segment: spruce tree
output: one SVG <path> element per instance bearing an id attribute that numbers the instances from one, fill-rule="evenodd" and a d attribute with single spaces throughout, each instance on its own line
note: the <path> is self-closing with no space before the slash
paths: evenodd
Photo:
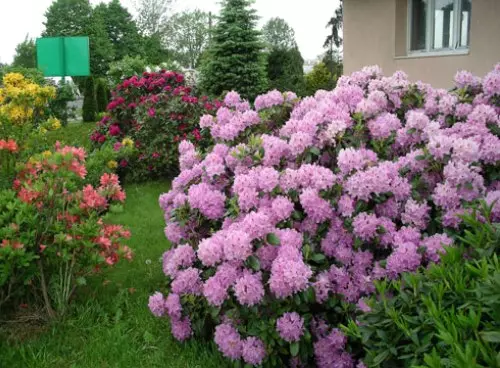
<path id="1" fill-rule="evenodd" d="M 260 33 L 256 28 L 257 16 L 255 10 L 251 8 L 252 0 L 224 0 L 218 22 L 212 34 L 209 50 L 201 71 L 201 87 L 210 95 L 218 96 L 228 91 L 235 90 L 244 98 L 253 99 L 260 93 L 264 92 L 267 87 L 265 56 L 263 52 L 263 44 L 260 39 Z"/>
<path id="2" fill-rule="evenodd" d="M 95 92 L 95 88 L 94 81 L 93 77 L 87 77 L 85 83 L 84 98 L 82 112 L 82 117 L 84 122 L 95 122 L 96 118 L 97 110 L 97 104 Z"/>

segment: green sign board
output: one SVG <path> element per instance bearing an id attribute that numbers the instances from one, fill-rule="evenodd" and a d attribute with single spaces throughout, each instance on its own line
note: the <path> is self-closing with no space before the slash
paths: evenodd
<path id="1" fill-rule="evenodd" d="M 46 77 L 53 77 L 58 76 L 62 77 L 69 76 L 90 76 L 90 62 L 89 41 L 89 37 L 50 37 L 48 38 L 40 38 L 36 40 L 37 56 L 37 60 L 38 68 L 43 72 Z"/>

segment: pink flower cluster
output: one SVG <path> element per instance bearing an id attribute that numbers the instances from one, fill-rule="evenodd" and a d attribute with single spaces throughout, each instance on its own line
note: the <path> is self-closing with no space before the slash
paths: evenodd
<path id="1" fill-rule="evenodd" d="M 204 116 L 199 125 L 209 130 L 216 144 L 209 152 L 198 151 L 186 142 L 180 145 L 181 174 L 173 181 L 172 190 L 161 196 L 160 201 L 167 223 L 166 234 L 174 247 L 164 257 L 164 268 L 170 283 L 170 295 L 175 295 L 175 306 L 168 308 L 153 295 L 150 307 L 157 316 L 167 312 L 173 321 L 200 317 L 199 305 L 208 305 L 205 316 L 215 322 L 215 342 L 225 357 L 256 365 L 267 359 L 279 366 L 315 363 L 319 367 L 354 367 L 359 363 L 350 354 L 347 340 L 333 322 L 349 318 L 374 290 L 373 280 L 396 277 L 438 260 L 445 246 L 453 246 L 453 237 L 460 233 L 461 215 L 470 211 L 481 200 L 494 205 L 492 217 L 500 219 L 500 184 L 496 175 L 500 161 L 499 115 L 500 109 L 500 65 L 483 79 L 461 72 L 456 76 L 457 90 L 450 92 L 421 83 L 411 83 L 402 71 L 385 78 L 378 67 L 368 67 L 349 76 L 341 77 L 334 91 L 323 91 L 299 101 L 292 95 L 273 91 L 256 99 L 254 109 L 235 92 L 229 93 L 215 116 Z M 340 299 L 348 304 L 343 315 L 338 307 Z M 282 346 L 289 346 L 290 354 L 283 353 Z M 187 298 L 199 300 L 196 307 Z M 303 349 L 306 340 L 311 349 Z"/>

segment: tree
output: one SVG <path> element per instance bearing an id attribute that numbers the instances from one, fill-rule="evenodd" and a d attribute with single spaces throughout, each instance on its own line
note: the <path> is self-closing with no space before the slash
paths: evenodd
<path id="1" fill-rule="evenodd" d="M 309 95 L 314 95 L 316 91 L 321 90 L 331 90 L 334 86 L 332 82 L 332 77 L 326 66 L 323 62 L 320 62 L 314 66 L 312 71 L 305 76 L 307 93 Z"/>
<path id="2" fill-rule="evenodd" d="M 340 0 L 339 7 L 335 10 L 335 14 L 328 22 L 326 27 L 331 29 L 331 33 L 327 37 L 324 44 L 324 48 L 333 48 L 334 44 L 338 49 L 342 44 L 343 40 L 340 34 L 341 29 L 342 31 L 343 25 L 343 0 Z"/>
<path id="3" fill-rule="evenodd" d="M 324 55 L 322 59 L 322 61 L 330 72 L 334 78 L 339 76 L 342 75 L 343 71 L 343 67 L 342 58 L 339 52 L 339 51 L 334 49 L 333 51 L 328 50 Z"/>
<path id="4" fill-rule="evenodd" d="M 167 23 L 168 15 L 174 1 L 175 0 L 135 0 L 135 6 L 137 14 L 137 24 L 142 34 L 146 36 L 149 36 L 157 34 L 162 34 Z"/>
<path id="5" fill-rule="evenodd" d="M 109 68 L 109 63 L 114 60 L 114 49 L 106 31 L 104 20 L 102 16 L 99 12 L 93 12 L 86 31 L 90 41 L 90 63 L 92 76 L 105 76 Z"/>
<path id="6" fill-rule="evenodd" d="M 44 23 L 45 29 L 42 34 L 44 36 L 74 36 L 85 35 L 92 13 L 92 9 L 89 0 L 55 0 L 49 7 L 45 13 L 46 20 Z"/>
<path id="7" fill-rule="evenodd" d="M 271 89 L 277 89 L 281 91 L 293 91 L 300 95 L 304 93 L 305 87 L 303 67 L 304 61 L 298 48 L 296 43 L 294 30 L 289 26 L 287 22 L 280 18 L 272 18 L 263 28 L 263 35 L 268 49 L 267 68 L 267 72 L 269 80 L 269 85 Z"/>
<path id="8" fill-rule="evenodd" d="M 339 54 L 335 52 L 334 48 L 335 46 L 338 50 L 342 44 L 343 40 L 339 33 L 343 27 L 343 0 L 340 0 L 339 7 L 335 10 L 335 14 L 328 22 L 326 27 L 331 29 L 331 33 L 327 37 L 325 41 L 323 46 L 327 51 L 326 56 L 324 60 L 326 62 L 327 66 L 332 78 L 336 75 L 339 75 L 342 71 L 342 65 L 339 74 L 338 64 L 339 57 L 335 57 Z"/>
<path id="9" fill-rule="evenodd" d="M 176 14 L 168 21 L 167 34 L 165 41 L 169 48 L 174 51 L 175 58 L 185 67 L 195 69 L 198 65 L 199 59 L 209 40 L 209 14 L 199 10 L 188 11 Z"/>
<path id="10" fill-rule="evenodd" d="M 90 63 L 92 75 L 105 75 L 108 67 L 108 63 L 113 59 L 113 46 L 108 36 L 102 15 L 98 12 L 93 12 L 92 8 L 88 0 L 55 0 L 50 6 L 45 14 L 46 20 L 43 36 L 88 36 L 90 41 Z"/>
<path id="11" fill-rule="evenodd" d="M 101 3 L 94 9 L 94 13 L 98 13 L 103 21 L 105 29 L 114 50 L 114 60 L 120 60 L 127 56 L 131 56 L 142 55 L 144 51 L 142 47 L 140 34 L 137 26 L 131 15 L 126 8 L 123 7 L 118 0 L 112 0 L 109 4 Z"/>
<path id="12" fill-rule="evenodd" d="M 155 34 L 148 36 L 142 36 L 141 42 L 144 48 L 144 56 L 148 64 L 157 65 L 167 61 L 171 58 L 171 52 L 163 47 L 162 42 L 162 36 L 159 34 Z"/>
<path id="13" fill-rule="evenodd" d="M 84 100 L 82 110 L 82 117 L 84 122 L 95 122 L 96 118 L 97 110 L 97 104 L 95 92 L 94 77 L 87 77 L 85 83 Z"/>
<path id="14" fill-rule="evenodd" d="M 295 38 L 295 33 L 292 27 L 290 27 L 286 21 L 281 18 L 277 17 L 269 20 L 264 26 L 262 30 L 263 37 L 266 44 L 268 48 L 273 49 L 291 49 L 297 46 Z"/>
<path id="15" fill-rule="evenodd" d="M 13 61 L 12 66 L 18 67 L 31 68 L 36 68 L 36 47 L 35 43 L 33 39 L 29 39 L 27 35 L 24 41 L 17 45 L 16 49 L 16 53 Z"/>
<path id="16" fill-rule="evenodd" d="M 292 91 L 302 96 L 305 92 L 305 84 L 303 66 L 304 68 L 304 60 L 300 52 L 297 47 L 289 49 L 277 48 L 271 51 L 268 56 L 268 62 L 267 66 L 270 89 L 277 89 L 283 92 L 286 91 Z"/>
<path id="17" fill-rule="evenodd" d="M 260 39 L 260 32 L 255 28 L 257 19 L 256 12 L 252 9 L 250 0 L 225 0 L 222 4 L 221 14 L 213 32 L 209 51 L 201 72 L 201 84 L 203 89 L 210 94 L 218 96 L 227 91 L 236 90 L 245 98 L 252 99 L 265 90 L 267 86 L 265 59 L 263 52 L 263 45 Z"/>

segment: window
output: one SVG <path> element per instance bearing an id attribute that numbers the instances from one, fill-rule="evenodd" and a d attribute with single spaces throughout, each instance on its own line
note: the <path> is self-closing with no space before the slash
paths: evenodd
<path id="1" fill-rule="evenodd" d="M 468 49 L 470 41 L 471 5 L 472 0 L 409 0 L 409 11 L 408 44 L 409 52 L 443 52 L 460 49 Z"/>

